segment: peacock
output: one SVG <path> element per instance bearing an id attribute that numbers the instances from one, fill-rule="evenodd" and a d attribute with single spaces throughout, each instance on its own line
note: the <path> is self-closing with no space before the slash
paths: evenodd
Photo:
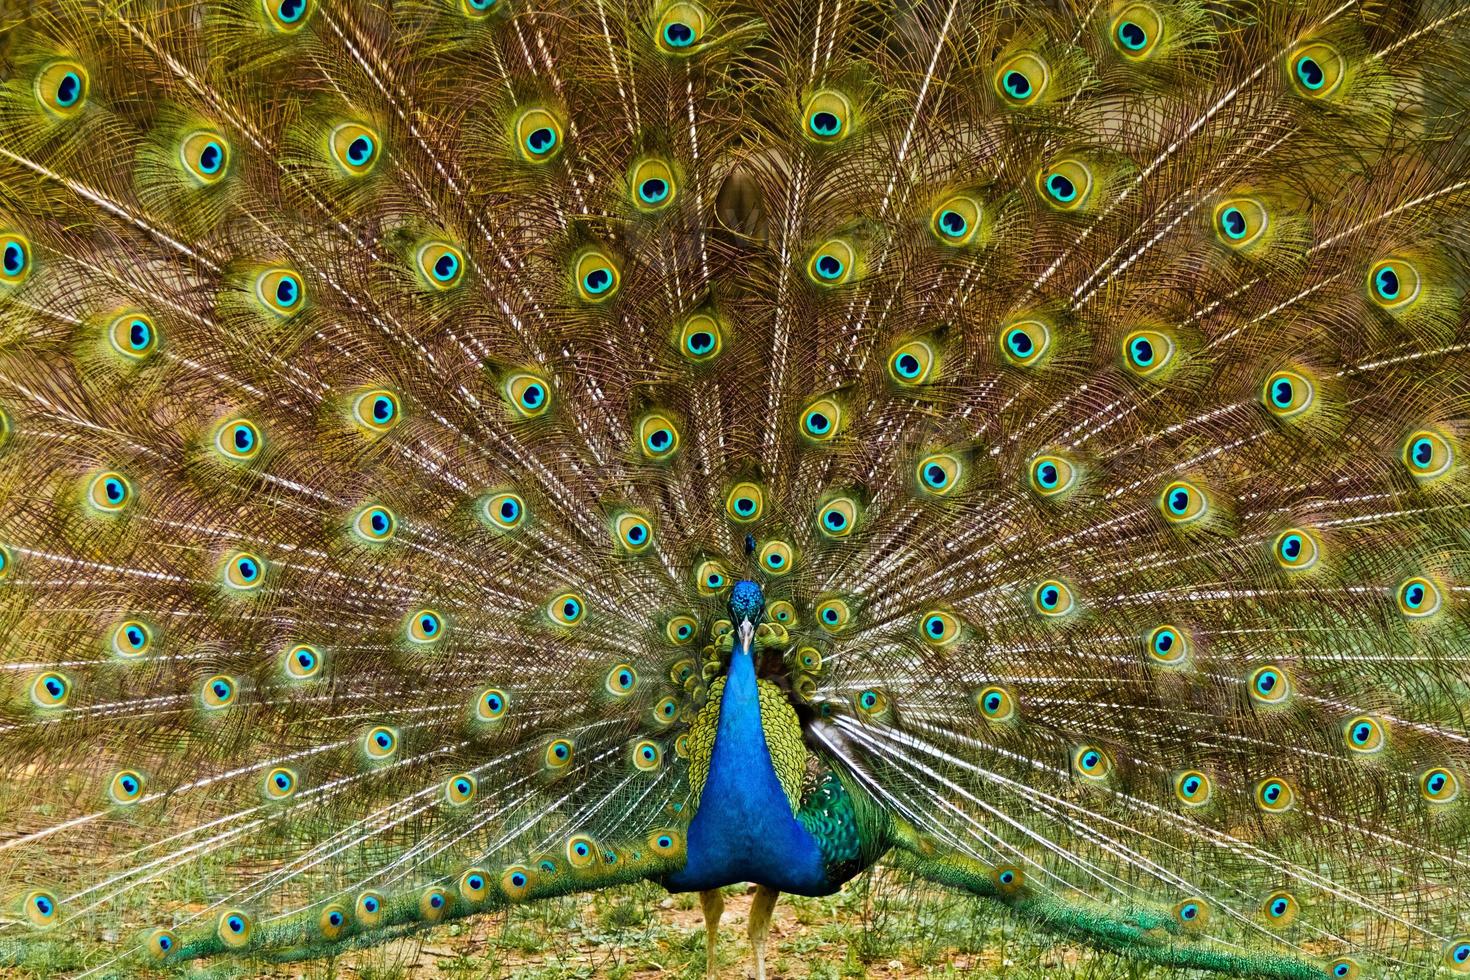
<path id="1" fill-rule="evenodd" d="M 1284 979 L 1470 975 L 1470 440 L 1470 2 L 1433 0 L 5 0 L 0 23 L 0 962 L 30 975 L 127 976 L 199 964 L 314 960 L 548 898 L 641 881 L 700 896 L 712 963 L 726 885 L 757 885 L 748 930 L 758 977 L 779 895 L 830 895 L 872 867 L 1014 913 L 1019 925 L 1168 969 Z"/>

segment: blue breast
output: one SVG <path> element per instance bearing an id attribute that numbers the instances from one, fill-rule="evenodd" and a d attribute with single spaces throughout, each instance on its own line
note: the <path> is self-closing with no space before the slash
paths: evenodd
<path id="1" fill-rule="evenodd" d="M 721 701 L 719 721 L 708 777 L 688 832 L 686 866 L 663 881 L 671 891 L 704 890 L 742 882 L 753 882 L 795 894 L 822 895 L 835 890 L 826 881 L 821 853 L 814 838 L 796 820 L 776 775 L 762 729 L 756 677 L 749 652 L 734 650 Z"/>

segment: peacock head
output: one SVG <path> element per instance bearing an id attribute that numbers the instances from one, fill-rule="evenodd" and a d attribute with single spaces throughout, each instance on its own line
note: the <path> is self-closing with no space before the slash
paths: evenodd
<path id="1" fill-rule="evenodd" d="M 749 580 L 741 580 L 734 585 L 729 600 L 729 610 L 733 621 L 738 624 L 747 621 L 758 624 L 764 608 L 764 596 L 761 588 L 756 582 Z"/>

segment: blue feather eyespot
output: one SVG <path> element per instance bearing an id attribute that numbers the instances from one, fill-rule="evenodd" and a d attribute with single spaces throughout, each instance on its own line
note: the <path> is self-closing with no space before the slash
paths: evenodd
<path id="1" fill-rule="evenodd" d="M 696 589 L 702 596 L 712 596 L 718 594 L 731 585 L 730 577 L 723 563 L 713 559 L 703 561 L 695 568 L 694 579 Z"/>
<path id="2" fill-rule="evenodd" d="M 676 661 L 671 665 L 669 673 L 670 679 L 673 683 L 682 687 L 687 685 L 689 681 L 696 677 L 696 664 L 692 658 L 685 657 Z M 681 644 L 688 641 L 679 641 Z"/>
<path id="3" fill-rule="evenodd" d="M 515 864 L 504 871 L 500 880 L 501 891 L 509 901 L 518 901 L 526 897 L 529 891 L 531 883 L 531 875 L 529 869 Z"/>
<path id="4" fill-rule="evenodd" d="M 419 916 L 424 922 L 437 922 L 445 915 L 451 899 L 449 893 L 437 886 L 431 886 L 421 893 L 418 905 Z"/>
<path id="5" fill-rule="evenodd" d="M 831 499 L 822 505 L 817 514 L 818 531 L 825 537 L 831 539 L 840 539 L 849 536 L 857 524 L 860 512 L 858 502 L 850 497 L 843 496 Z"/>
<path id="6" fill-rule="evenodd" d="M 1255 787 L 1254 796 L 1257 807 L 1263 811 L 1270 813 L 1281 813 L 1293 808 L 1296 796 L 1294 789 L 1285 779 L 1278 777 L 1271 777 L 1261 780 Z"/>
<path id="7" fill-rule="evenodd" d="M 544 760 L 546 768 L 553 771 L 564 770 L 571 765 L 574 757 L 574 744 L 567 738 L 556 738 L 549 742 L 544 753 Z"/>
<path id="8" fill-rule="evenodd" d="M 1090 781 L 1101 781 L 1106 779 L 1112 771 L 1112 761 L 1108 754 L 1098 747 L 1090 745 L 1083 745 L 1074 749 L 1071 754 L 1072 770 L 1079 776 Z"/>
<path id="9" fill-rule="evenodd" d="M 991 722 L 1005 722 L 1013 719 L 1017 711 L 1017 700 L 1006 688 L 993 685 L 981 689 L 974 699 L 982 717 Z"/>
<path id="10" fill-rule="evenodd" d="M 998 336 L 1001 352 L 1006 363 L 1016 366 L 1031 367 L 1039 364 L 1051 346 L 1051 332 L 1047 325 L 1038 320 L 1024 319 L 1003 327 Z"/>
<path id="11" fill-rule="evenodd" d="M 1110 36 L 1115 49 L 1126 58 L 1137 61 L 1144 60 L 1154 53 L 1165 31 L 1165 20 L 1151 5 L 1144 3 L 1133 3 L 1122 9 L 1112 22 Z"/>
<path id="12" fill-rule="evenodd" d="M 555 157 L 561 150 L 563 143 L 563 126 L 552 113 L 542 108 L 530 108 L 521 113 L 515 123 L 516 144 L 523 159 L 533 163 L 542 163 Z"/>
<path id="13" fill-rule="evenodd" d="M 679 615 L 671 618 L 665 625 L 665 634 L 670 641 L 677 646 L 683 646 L 693 641 L 698 625 L 695 619 L 686 615 Z"/>
<path id="14" fill-rule="evenodd" d="M 127 620 L 114 629 L 112 636 L 111 647 L 114 654 L 124 659 L 132 659 L 146 655 L 153 645 L 153 634 L 151 628 L 142 622 L 135 620 Z"/>
<path id="15" fill-rule="evenodd" d="M 1217 203 L 1214 209 L 1212 225 L 1217 239 L 1220 243 L 1233 250 L 1246 250 L 1260 239 L 1269 227 L 1270 217 L 1267 207 L 1261 200 L 1247 195 L 1225 199 Z"/>
<path id="16" fill-rule="evenodd" d="M 542 377 L 529 371 L 518 371 L 507 376 L 500 386 L 500 393 L 518 418 L 531 419 L 544 415 L 551 406 L 551 385 Z"/>
<path id="17" fill-rule="evenodd" d="M 30 243 L 25 237 L 15 232 L 0 232 L 0 286 L 17 286 L 29 277 L 32 268 Z"/>
<path id="18" fill-rule="evenodd" d="M 93 476 L 88 486 L 87 499 L 93 509 L 106 514 L 115 514 L 124 510 L 133 502 L 134 494 L 130 483 L 123 475 L 115 471 L 104 471 Z"/>
<path id="19" fill-rule="evenodd" d="M 9 549 L 0 544 L 0 581 L 4 581 L 12 572 L 14 565 Z"/>
<path id="20" fill-rule="evenodd" d="M 475 719 L 483 722 L 498 721 L 505 716 L 505 711 L 510 705 L 510 700 L 499 687 L 488 687 L 475 696 Z"/>
<path id="21" fill-rule="evenodd" d="M 471 868 L 463 872 L 459 878 L 457 888 L 461 898 L 470 903 L 480 903 L 487 897 L 489 880 L 487 872 L 479 868 Z"/>
<path id="22" fill-rule="evenodd" d="M 318 918 L 317 924 L 322 937 L 330 941 L 340 938 L 346 929 L 348 921 L 348 909 L 340 903 L 332 903 L 324 908 Z"/>
<path id="23" fill-rule="evenodd" d="M 1248 692 L 1251 699 L 1256 703 L 1269 706 L 1280 705 L 1288 699 L 1291 693 L 1291 679 L 1285 669 L 1274 665 L 1269 665 L 1256 669 L 1250 676 L 1248 682 Z"/>
<path id="24" fill-rule="evenodd" d="M 303 681 L 318 677 L 324 666 L 324 658 L 317 648 L 304 644 L 298 644 L 289 648 L 283 655 L 282 662 L 283 670 L 288 678 L 295 681 Z"/>
<path id="25" fill-rule="evenodd" d="M 399 738 L 396 730 L 387 726 L 375 726 L 364 735 L 361 741 L 362 752 L 369 761 L 379 762 L 391 759 L 396 755 L 399 747 Z"/>
<path id="26" fill-rule="evenodd" d="M 1034 458 L 1026 471 L 1033 491 L 1043 497 L 1060 497 L 1077 485 L 1078 471 L 1065 457 L 1049 455 Z"/>
<path id="27" fill-rule="evenodd" d="M 1301 95 L 1311 99 L 1320 99 L 1328 97 L 1338 90 L 1346 74 L 1346 64 L 1341 54 L 1332 46 L 1320 41 L 1305 44 L 1292 51 L 1287 57 L 1287 69 L 1295 90 Z"/>
<path id="28" fill-rule="evenodd" d="M 822 243 L 812 254 L 807 264 L 807 273 L 812 282 L 824 287 L 835 287 L 846 283 L 851 280 L 855 272 L 857 253 L 851 244 L 843 239 L 835 238 Z"/>
<path id="29" fill-rule="evenodd" d="M 961 621 L 949 612 L 941 610 L 932 610 L 922 615 L 919 628 L 920 638 L 926 643 L 933 646 L 947 646 L 959 639 L 961 632 Z"/>
<path id="30" fill-rule="evenodd" d="M 1077 210 L 1088 202 L 1094 182 L 1091 170 L 1086 164 L 1076 158 L 1064 158 L 1039 171 L 1036 180 L 1036 185 L 1044 202 L 1056 210 L 1067 211 Z"/>
<path id="31" fill-rule="evenodd" d="M 623 697 L 631 694 L 636 690 L 638 683 L 638 674 L 630 664 L 620 663 L 609 670 L 604 682 L 605 691 L 616 697 Z"/>
<path id="32" fill-rule="evenodd" d="M 243 911 L 238 909 L 231 909 L 220 912 L 216 924 L 216 935 L 227 948 L 236 950 L 245 948 L 249 944 L 253 931 L 253 919 Z"/>
<path id="33" fill-rule="evenodd" d="M 920 339 L 906 342 L 898 346 L 888 358 L 888 372 L 892 381 L 904 387 L 926 384 L 931 380 L 937 361 L 936 353 L 932 345 L 926 340 Z"/>
<path id="34" fill-rule="evenodd" d="M 667 697 L 660 700 L 652 709 L 652 718 L 655 724 L 662 726 L 670 724 L 677 719 L 679 711 L 678 704 L 672 697 Z"/>
<path id="35" fill-rule="evenodd" d="M 630 554 L 639 554 L 646 551 L 654 540 L 652 525 L 647 517 L 635 512 L 628 511 L 615 515 L 613 522 L 614 538 L 620 548 Z"/>
<path id="36" fill-rule="evenodd" d="M 37 675 L 30 685 L 30 699 L 39 708 L 51 709 L 65 707 L 73 688 L 71 680 L 64 674 L 54 671 L 46 671 Z"/>
<path id="37" fill-rule="evenodd" d="M 1401 458 L 1408 471 L 1416 480 L 1429 481 L 1444 476 L 1451 468 L 1454 462 L 1454 452 L 1448 440 L 1440 434 L 1427 430 L 1420 430 L 1411 434 L 1404 442 Z"/>
<path id="38" fill-rule="evenodd" d="M 572 627 L 580 624 L 583 620 L 586 612 L 584 599 L 576 593 L 566 592 L 556 596 L 549 601 L 546 606 L 546 614 L 553 624 L 564 627 Z"/>
<path id="39" fill-rule="evenodd" d="M 165 960 L 175 949 L 178 944 L 178 936 L 171 930 L 161 928 L 152 930 L 148 933 L 144 941 L 144 945 L 150 957 L 157 961 Z"/>
<path id="40" fill-rule="evenodd" d="M 696 313 L 687 318 L 680 328 L 676 343 L 681 354 L 690 361 L 697 363 L 709 362 L 722 351 L 724 332 L 722 326 L 713 316 L 703 313 Z"/>
<path id="41" fill-rule="evenodd" d="M 643 455 L 651 460 L 664 460 L 673 456 L 678 449 L 680 441 L 678 429 L 670 419 L 662 413 L 654 412 L 643 417 L 638 424 L 639 442 Z"/>
<path id="42" fill-rule="evenodd" d="M 526 507 L 523 499 L 515 492 L 505 491 L 487 497 L 482 508 L 485 517 L 493 528 L 503 531 L 509 531 L 518 528 L 526 518 Z"/>
<path id="43" fill-rule="evenodd" d="M 1413 577 L 1403 582 L 1398 588 L 1396 595 L 1397 606 L 1401 614 L 1409 618 L 1424 618 L 1432 616 L 1439 612 L 1443 604 L 1442 594 L 1437 586 L 1425 577 Z"/>
<path id="44" fill-rule="evenodd" d="M 1011 897 L 1016 895 L 1025 887 L 1026 877 L 1023 869 L 1015 865 L 1009 864 L 1003 864 L 995 867 L 991 876 L 998 892 L 1002 897 Z"/>
<path id="45" fill-rule="evenodd" d="M 59 903 L 54 893 L 39 889 L 26 892 L 21 904 L 27 919 L 32 925 L 42 928 L 50 927 L 58 921 L 58 913 Z"/>
<path id="46" fill-rule="evenodd" d="M 1202 807 L 1209 802 L 1213 793 L 1213 783 L 1209 776 L 1199 770 L 1186 770 L 1176 774 L 1172 782 L 1175 798 L 1182 804 L 1189 807 Z"/>
<path id="47" fill-rule="evenodd" d="M 400 400 L 397 394 L 387 389 L 380 388 L 366 391 L 357 395 L 352 404 L 352 416 L 357 425 L 369 436 L 380 436 L 393 428 L 401 421 L 402 415 Z"/>
<path id="48" fill-rule="evenodd" d="M 293 770 L 286 767 L 274 767 L 266 773 L 263 782 L 263 788 L 266 798 L 273 801 L 279 801 L 288 799 L 295 795 L 299 787 L 299 775 Z"/>
<path id="49" fill-rule="evenodd" d="M 1134 330 L 1124 337 L 1122 344 L 1123 363 L 1130 372 L 1141 378 L 1158 380 L 1162 378 L 1173 364 L 1177 350 L 1174 340 L 1164 331 L 1150 329 Z"/>
<path id="50" fill-rule="evenodd" d="M 802 434 L 808 441 L 822 443 L 832 441 L 840 430 L 844 421 L 842 405 L 834 398 L 824 397 L 807 405 L 802 411 L 800 429 Z"/>
<path id="51" fill-rule="evenodd" d="M 1075 602 L 1070 588 L 1063 582 L 1052 579 L 1043 581 L 1034 590 L 1032 598 L 1033 609 L 1042 616 L 1052 618 L 1065 616 L 1075 609 Z"/>
<path id="52" fill-rule="evenodd" d="M 262 447 L 262 438 L 258 426 L 247 418 L 233 418 L 222 423 L 216 430 L 213 442 L 217 452 L 227 460 L 238 462 L 247 462 L 258 456 Z"/>
<path id="53" fill-rule="evenodd" d="M 40 105 L 51 114 L 60 117 L 74 116 L 85 104 L 89 92 L 90 80 L 86 69 L 77 62 L 65 60 L 49 62 L 37 74 L 34 84 L 35 95 Z"/>
<path id="54" fill-rule="evenodd" d="M 1176 480 L 1165 487 L 1159 499 L 1159 508 L 1166 521 L 1175 524 L 1187 524 L 1200 520 L 1209 512 L 1209 502 L 1207 497 L 1196 485 L 1184 480 Z"/>
<path id="55" fill-rule="evenodd" d="M 1013 106 L 1028 106 L 1035 103 L 1044 93 L 1049 85 L 1050 73 L 1048 64 L 1036 54 L 1025 52 L 1012 57 L 999 66 L 994 76 L 995 89 L 1005 104 Z"/>
<path id="56" fill-rule="evenodd" d="M 201 684 L 199 693 L 200 703 L 205 710 L 215 710 L 228 707 L 236 701 L 238 693 L 238 685 L 234 679 L 226 675 L 216 675 L 207 679 Z"/>
<path id="57" fill-rule="evenodd" d="M 180 162 L 190 177 L 200 185 L 209 186 L 217 183 L 227 174 L 230 161 L 230 145 L 224 137 L 214 131 L 202 130 L 187 134 L 180 144 L 179 151 Z"/>
<path id="58" fill-rule="evenodd" d="M 265 567 L 259 556 L 246 552 L 236 552 L 229 556 L 224 563 L 223 580 L 227 588 L 238 591 L 249 591 L 257 589 L 263 584 L 265 576 Z"/>
<path id="59" fill-rule="evenodd" d="M 1445 965 L 1453 974 L 1470 974 L 1470 936 L 1461 936 L 1452 940 L 1445 948 L 1443 960 Z"/>
<path id="60" fill-rule="evenodd" d="M 1190 898 L 1176 904 L 1173 909 L 1173 915 L 1177 924 L 1187 930 L 1195 930 L 1204 926 L 1209 916 L 1209 907 L 1203 900 L 1196 898 Z"/>
<path id="61" fill-rule="evenodd" d="M 848 626 L 852 617 L 851 609 L 845 600 L 838 598 L 831 598 L 818 603 L 815 609 L 815 617 L 818 624 L 822 629 L 830 633 L 840 632 Z"/>
<path id="62" fill-rule="evenodd" d="M 807 138 L 822 143 L 833 143 L 843 141 L 852 130 L 853 113 L 850 101 L 846 95 L 836 90 L 827 89 L 816 92 L 808 99 L 803 111 L 803 130 Z"/>
<path id="63" fill-rule="evenodd" d="M 806 646 L 796 651 L 795 658 L 802 670 L 813 673 L 819 672 L 822 668 L 823 660 L 821 654 L 815 647 Z"/>
<path id="64" fill-rule="evenodd" d="M 349 176 L 361 176 L 370 172 L 380 157 L 380 142 L 378 134 L 373 130 L 359 123 L 345 123 L 333 129 L 328 139 L 328 149 L 332 160 Z"/>
<path id="65" fill-rule="evenodd" d="M 697 4 L 686 2 L 677 2 L 668 7 L 658 19 L 655 32 L 656 43 L 663 52 L 674 55 L 686 55 L 699 48 L 706 33 L 709 17 L 705 10 Z"/>
<path id="66" fill-rule="evenodd" d="M 1449 769 L 1441 767 L 1434 767 L 1424 771 L 1419 778 L 1420 793 L 1426 801 L 1436 804 L 1447 804 L 1458 798 L 1461 785 L 1459 777 Z"/>
<path id="67" fill-rule="evenodd" d="M 125 769 L 116 773 L 109 782 L 108 795 L 113 803 L 124 806 L 136 804 L 143 798 L 147 781 L 139 771 L 131 769 Z"/>
<path id="68" fill-rule="evenodd" d="M 570 838 L 567 842 L 565 850 L 569 863 L 575 868 L 586 868 L 596 863 L 600 849 L 596 842 L 590 837 L 580 834 Z"/>
<path id="69" fill-rule="evenodd" d="M 418 247 L 415 256 L 415 262 L 420 278 L 434 290 L 449 290 L 463 282 L 466 269 L 464 253 L 459 247 L 445 241 L 428 241 Z"/>
<path id="70" fill-rule="evenodd" d="M 1293 528 L 1279 534 L 1273 542 L 1272 553 L 1278 565 L 1283 569 L 1294 572 L 1307 570 L 1315 566 L 1320 556 L 1320 549 L 1316 538 L 1309 532 L 1303 529 Z"/>
<path id="71" fill-rule="evenodd" d="M 640 740 L 631 747 L 631 760 L 635 768 L 641 772 L 654 772 L 660 769 L 662 761 L 662 751 L 656 743 L 650 740 Z"/>
<path id="72" fill-rule="evenodd" d="M 1268 926 L 1278 929 L 1285 928 L 1293 923 L 1299 915 L 1301 908 L 1299 901 L 1289 891 L 1279 890 L 1268 895 L 1262 905 L 1262 914 Z"/>
<path id="73" fill-rule="evenodd" d="M 1349 751 L 1362 755 L 1377 754 L 1387 746 L 1387 729 L 1384 723 L 1378 719 L 1367 715 L 1358 715 L 1348 720 L 1343 726 L 1343 740 Z"/>
<path id="74" fill-rule="evenodd" d="M 1362 973 L 1361 966 L 1354 960 L 1348 957 L 1340 957 L 1331 961 L 1327 967 L 1327 974 L 1334 980 L 1359 980 Z"/>
<path id="75" fill-rule="evenodd" d="M 1187 635 L 1175 626 L 1165 624 L 1155 628 L 1145 637 L 1150 662 L 1168 667 L 1178 666 L 1185 661 L 1189 653 L 1189 643 Z"/>
<path id="76" fill-rule="evenodd" d="M 461 0 L 461 10 L 468 17 L 474 19 L 481 19 L 494 12 L 500 4 L 500 0 Z"/>
<path id="77" fill-rule="evenodd" d="M 677 736 L 674 743 L 675 753 L 678 758 L 687 760 L 691 757 L 690 741 L 688 733 L 684 732 Z M 671 804 L 671 810 L 676 814 L 682 811 L 683 806 L 682 803 Z"/>
<path id="78" fill-rule="evenodd" d="M 406 633 L 408 642 L 419 645 L 437 644 L 443 637 L 447 629 L 442 615 L 432 608 L 422 608 L 410 614 L 406 622 Z"/>
<path id="79" fill-rule="evenodd" d="M 255 297 L 266 311 L 282 318 L 289 318 L 300 312 L 305 305 L 305 286 L 300 274 L 288 268 L 271 268 L 262 272 L 256 277 L 254 287 Z"/>
<path id="80" fill-rule="evenodd" d="M 726 513 L 731 520 L 741 523 L 748 523 L 758 520 L 764 512 L 765 495 L 761 485 L 748 481 L 743 481 L 732 486 L 726 497 Z"/>
<path id="81" fill-rule="evenodd" d="M 1377 262 L 1370 268 L 1368 276 L 1368 290 L 1370 299 L 1379 306 L 1392 313 L 1402 312 L 1421 296 L 1423 285 L 1419 271 L 1411 262 L 1402 258 L 1389 258 Z"/>
<path id="82" fill-rule="evenodd" d="M 284 33 L 293 33 L 301 28 L 308 21 L 312 7 L 312 0 L 262 0 L 269 23 L 275 29 Z"/>
<path id="83" fill-rule="evenodd" d="M 1273 416 L 1284 420 L 1298 417 L 1312 407 L 1315 399 L 1315 388 L 1311 380 L 1299 372 L 1290 370 L 1280 370 L 1271 375 L 1262 387 L 1262 403 Z"/>
<path id="84" fill-rule="evenodd" d="M 875 689 L 867 689 L 858 693 L 853 700 L 855 706 L 861 714 L 870 717 L 876 717 L 886 712 L 888 708 L 888 700 L 882 692 Z"/>
<path id="85" fill-rule="evenodd" d="M 674 830 L 670 829 L 655 832 L 648 837 L 649 846 L 658 854 L 662 856 L 668 856 L 676 852 L 683 842 L 682 835 Z"/>
<path id="86" fill-rule="evenodd" d="M 924 493 L 939 496 L 947 495 L 960 485 L 963 472 L 963 466 L 959 458 L 949 453 L 936 453 L 921 458 L 916 466 L 915 475 L 918 488 Z"/>
<path id="87" fill-rule="evenodd" d="M 792 571 L 795 566 L 795 556 L 792 546 L 785 541 L 773 540 L 762 546 L 758 556 L 758 562 L 762 570 L 773 576 L 782 576 Z"/>
<path id="88" fill-rule="evenodd" d="M 355 916 L 360 925 L 370 928 L 379 924 L 382 919 L 386 902 L 381 893 L 374 891 L 365 891 L 358 896 L 354 906 Z"/>
<path id="89" fill-rule="evenodd" d="M 360 509 L 355 516 L 352 525 L 354 531 L 361 540 L 373 543 L 382 543 L 393 539 L 399 522 L 393 512 L 382 505 L 373 504 Z"/>
<path id="90" fill-rule="evenodd" d="M 109 343 L 113 350 L 128 361 L 140 362 L 145 360 L 157 350 L 159 338 L 155 325 L 149 316 L 139 311 L 128 311 L 114 318 L 107 329 Z"/>
<path id="91" fill-rule="evenodd" d="M 603 302 L 615 295 L 620 284 L 620 273 L 616 264 L 610 256 L 600 250 L 592 249 L 580 254 L 573 263 L 574 275 L 578 294 L 584 302 Z"/>
<path id="92" fill-rule="evenodd" d="M 671 166 L 663 160 L 655 158 L 644 158 L 633 165 L 629 180 L 632 203 L 637 210 L 648 212 L 658 211 L 672 204 L 677 194 L 678 186 Z"/>
<path id="93" fill-rule="evenodd" d="M 930 231 L 941 244 L 953 247 L 959 247 L 971 244 L 979 234 L 984 213 L 981 201 L 968 194 L 956 194 L 942 200 L 931 213 Z"/>

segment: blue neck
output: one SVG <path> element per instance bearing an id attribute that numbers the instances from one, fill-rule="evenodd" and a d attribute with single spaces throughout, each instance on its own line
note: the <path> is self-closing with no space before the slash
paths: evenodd
<path id="1" fill-rule="evenodd" d="M 739 647 L 733 652 L 720 705 L 720 713 L 708 776 L 688 833 L 688 860 L 682 869 L 664 880 L 673 891 L 704 890 L 748 881 L 799 894 L 828 894 L 821 852 L 814 838 L 797 822 L 774 769 L 762 727 L 757 680 L 750 651 Z"/>

